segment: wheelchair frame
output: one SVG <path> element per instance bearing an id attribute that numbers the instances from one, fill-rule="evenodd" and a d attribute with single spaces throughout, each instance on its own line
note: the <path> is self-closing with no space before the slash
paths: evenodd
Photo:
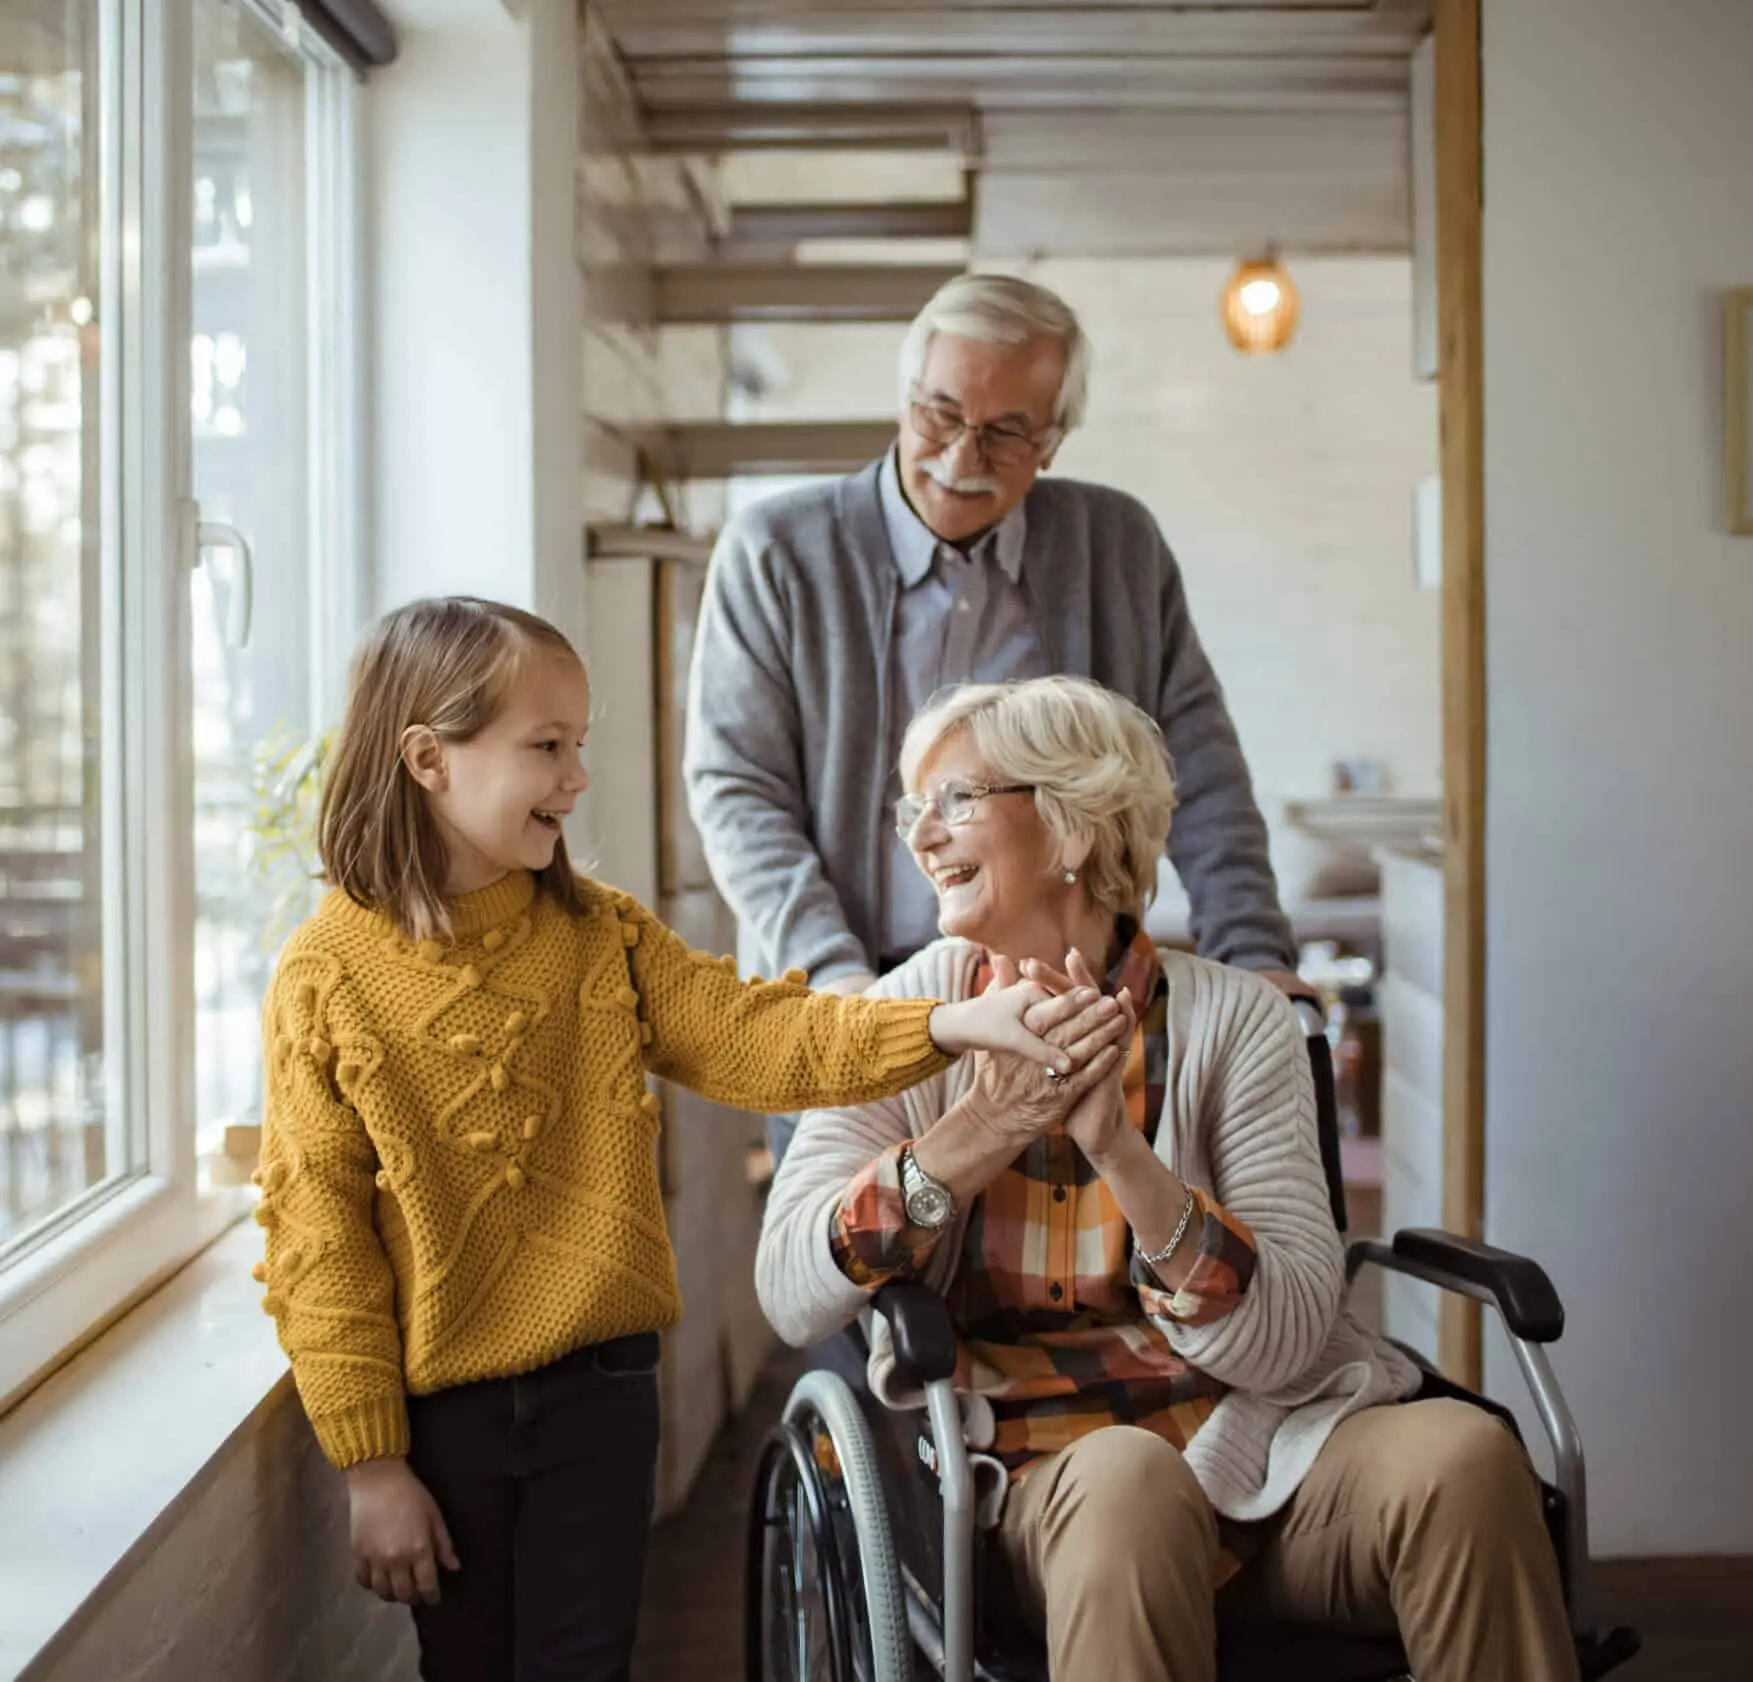
<path id="1" fill-rule="evenodd" d="M 994 1674 L 976 1663 L 976 1486 L 952 1379 L 957 1353 L 954 1329 L 942 1297 L 920 1285 L 888 1285 L 872 1304 L 890 1325 L 899 1372 L 924 1390 L 927 1431 L 917 1432 L 917 1456 L 935 1476 L 941 1507 L 941 1595 L 935 1596 L 897 1561 L 882 1476 L 865 1407 L 881 1411 L 898 1436 L 912 1416 L 890 1414 L 834 1373 L 807 1372 L 762 1453 L 749 1525 L 745 1591 L 745 1665 L 748 1682 L 769 1682 L 764 1612 L 776 1513 L 769 1510 L 781 1466 L 788 1466 L 799 1490 L 821 1572 L 830 1672 L 836 1682 L 853 1682 L 855 1650 L 871 1656 L 864 1682 L 909 1682 L 916 1648 L 946 1682 L 977 1682 Z M 1435 1229 L 1405 1229 L 1389 1240 L 1355 1239 L 1346 1248 L 1347 1291 L 1364 1266 L 1376 1266 L 1489 1304 L 1500 1316 L 1553 1452 L 1556 1484 L 1546 1489 L 1547 1523 L 1559 1556 L 1569 1618 L 1585 1679 L 1602 1677 L 1639 1651 L 1639 1637 L 1626 1627 L 1597 1631 L 1591 1624 L 1585 1462 L 1581 1438 L 1544 1347 L 1563 1335 L 1564 1307 L 1543 1268 L 1529 1258 Z M 1330 1053 L 1324 1034 L 1308 1035 L 1322 1156 L 1338 1231 L 1347 1229 Z M 1426 1391 L 1455 1395 L 1515 1423 L 1506 1409 L 1447 1382 L 1416 1352 L 1402 1347 L 1426 1374 Z M 864 1593 L 851 1589 L 841 1528 L 850 1525 Z M 800 1422 L 814 1412 L 829 1439 L 828 1455 Z M 829 1489 L 829 1471 L 839 1476 L 843 1496 L 837 1512 Z M 885 1600 L 881 1583 L 899 1584 L 899 1607 Z M 793 1535 L 793 1592 L 798 1589 Z"/>

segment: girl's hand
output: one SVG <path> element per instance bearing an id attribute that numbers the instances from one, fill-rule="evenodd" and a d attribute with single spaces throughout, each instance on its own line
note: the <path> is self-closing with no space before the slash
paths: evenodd
<path id="1" fill-rule="evenodd" d="M 1105 1041 L 1096 1033 L 1110 1014 L 1096 989 L 1077 988 L 1056 997 L 1031 982 L 1018 980 L 1007 960 L 995 960 L 993 982 L 981 996 L 951 1004 L 940 1004 L 932 1011 L 927 1028 L 937 1048 L 954 1057 L 976 1051 L 1008 1054 L 1045 1067 L 1059 1077 L 1071 1075 Z"/>
<path id="2" fill-rule="evenodd" d="M 1073 987 L 1060 996 L 1046 998 L 1030 1006 L 1023 1017 L 1025 1028 L 1064 1050 L 1080 1065 L 1068 1076 L 1053 1078 L 1039 1065 L 1014 1056 L 981 1052 L 975 1055 L 974 1085 L 963 1101 L 992 1133 L 1017 1147 L 1064 1120 L 1074 1105 L 1118 1066 L 1127 1030 L 1125 1014 L 1115 1001 L 1102 998 L 1095 987 Z M 989 991 L 1001 991 L 1016 984 L 1016 969 L 1007 958 L 995 957 Z"/>
<path id="3" fill-rule="evenodd" d="M 432 1605 L 440 1601 L 438 1566 L 452 1572 L 461 1569 L 451 1539 L 434 1498 L 401 1457 L 366 1460 L 346 1470 L 355 1579 L 382 1599 L 412 1605 L 417 1598 Z"/>

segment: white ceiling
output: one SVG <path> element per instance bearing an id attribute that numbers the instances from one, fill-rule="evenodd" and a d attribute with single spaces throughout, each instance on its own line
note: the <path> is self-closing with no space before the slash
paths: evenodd
<path id="1" fill-rule="evenodd" d="M 1288 250 L 1399 250 L 1408 247 L 1407 98 L 1409 53 L 1427 27 L 1431 0 L 1232 0 L 1161 5 L 1150 0 L 903 0 L 603 0 L 599 8 L 625 60 L 657 144 L 709 154 L 755 123 L 797 145 L 842 145 L 848 122 L 896 147 L 959 148 L 974 168 L 976 257 L 1182 252 L 1225 253 L 1275 243 Z M 834 173 L 818 150 L 815 171 Z"/>

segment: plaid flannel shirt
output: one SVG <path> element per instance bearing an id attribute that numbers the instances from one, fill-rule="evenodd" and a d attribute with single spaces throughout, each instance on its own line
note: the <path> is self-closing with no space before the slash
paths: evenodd
<path id="1" fill-rule="evenodd" d="M 1018 1479 L 1033 1465 L 1091 1431 L 1117 1422 L 1140 1426 L 1183 1448 L 1212 1412 L 1225 1388 L 1177 1355 L 1151 1317 L 1206 1325 L 1234 1309 L 1247 1289 L 1255 1266 L 1255 1241 L 1244 1223 L 1195 1189 L 1200 1236 L 1197 1260 L 1178 1290 L 1169 1293 L 1135 1254 L 1130 1230 L 1115 1198 L 1062 1127 L 1037 1136 L 973 1205 L 947 1301 L 961 1339 L 956 1383 L 989 1397 L 998 1425 L 992 1451 Z M 877 1157 L 849 1184 L 836 1211 L 832 1239 L 835 1262 L 851 1281 L 871 1291 L 893 1280 L 918 1278 L 943 1235 L 909 1227 L 902 1202 L 898 1145 Z M 1122 955 L 1105 980 L 1109 993 L 1125 985 L 1144 1005 L 1122 1077 L 1128 1120 L 1154 1143 L 1165 1099 L 1168 1052 L 1167 987 L 1150 940 L 1135 926 L 1122 927 Z M 983 963 L 975 985 L 983 989 L 991 973 Z"/>

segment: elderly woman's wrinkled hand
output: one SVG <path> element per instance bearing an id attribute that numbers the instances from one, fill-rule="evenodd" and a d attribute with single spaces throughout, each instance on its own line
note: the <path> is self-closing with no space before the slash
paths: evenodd
<path id="1" fill-rule="evenodd" d="M 1116 1074 L 1121 1066 L 1125 1042 L 1130 1032 L 1130 1020 L 1123 1006 L 1091 986 L 1075 986 L 1062 993 L 1037 999 L 1023 1018 L 1028 1030 L 1049 1044 L 1063 1049 L 1076 1067 L 1068 1074 L 1056 1076 L 1036 1064 L 1014 1056 L 986 1054 L 976 1057 L 974 1085 L 968 1100 L 987 1127 L 1000 1136 L 1022 1143 L 1064 1120 L 1088 1094 Z M 1000 990 L 1019 985 L 1015 968 L 1006 958 L 995 958 L 991 987 Z"/>
<path id="2" fill-rule="evenodd" d="M 1099 1167 L 1119 1136 L 1129 1125 L 1122 1082 L 1123 1062 L 1117 1060 L 1106 1078 L 1093 1084 L 1067 1114 L 1065 1124 L 1068 1135 L 1088 1159 Z M 1129 1044 L 1137 1025 L 1137 1009 L 1129 990 L 1123 987 L 1113 999 L 1123 1013 L 1124 1025 L 1120 1043 Z"/>

